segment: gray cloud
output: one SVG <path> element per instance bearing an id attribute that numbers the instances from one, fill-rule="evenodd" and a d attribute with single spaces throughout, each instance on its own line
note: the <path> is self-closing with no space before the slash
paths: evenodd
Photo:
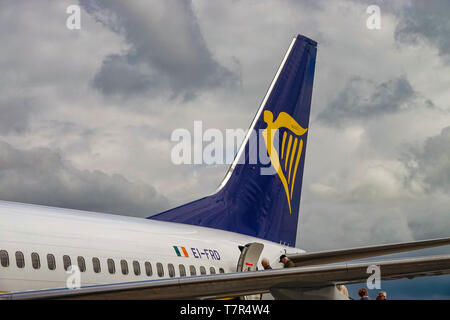
<path id="1" fill-rule="evenodd" d="M 130 182 L 121 175 L 108 175 L 98 170 L 93 171 L 79 170 L 66 160 L 59 153 L 46 148 L 36 148 L 29 150 L 23 150 L 17 149 L 4 142 L 0 142 L 0 199 L 5 200 L 85 210 L 144 217 L 161 211 L 169 206 L 167 199 L 159 194 L 154 188 L 148 185 Z"/>
<path id="2" fill-rule="evenodd" d="M 410 155 L 404 158 L 404 159 L 410 170 L 411 174 L 411 179 L 420 179 L 424 183 L 426 188 L 429 192 L 436 191 L 440 191 L 449 194 L 450 192 L 450 126 L 443 129 L 440 134 L 429 138 L 426 140 L 422 148 L 412 148 Z"/>
<path id="3" fill-rule="evenodd" d="M 408 103 L 415 98 L 416 94 L 408 80 L 404 77 L 389 80 L 380 84 L 376 84 L 372 81 L 363 79 L 356 76 L 348 82 L 344 88 L 330 104 L 317 116 L 317 120 L 332 125 L 340 125 L 349 121 L 362 120 L 396 112 L 408 107 Z"/>
<path id="4" fill-rule="evenodd" d="M 0 134 L 21 133 L 28 129 L 30 117 L 34 110 L 30 101 L 27 97 L 11 97 L 1 96 L 0 99 Z"/>
<path id="5" fill-rule="evenodd" d="M 400 20 L 395 31 L 395 39 L 401 43 L 419 44 L 425 41 L 438 48 L 440 54 L 450 59 L 450 30 L 450 21 L 448 15 L 450 11 L 450 2 L 446 0 L 436 0 L 430 1 L 412 0 L 409 6 L 404 7 L 399 13 Z"/>
<path id="6" fill-rule="evenodd" d="M 238 76 L 217 62 L 208 48 L 206 44 L 194 13 L 190 1 L 136 1 L 128 3 L 121 1 L 89 1 L 81 0 L 79 4 L 97 20 L 112 30 L 123 35 L 130 48 L 125 54 L 114 54 L 107 57 L 94 80 L 94 86 L 106 95 L 116 94 L 125 95 L 150 92 L 155 95 L 167 91 L 168 95 L 190 98 L 199 91 L 221 85 L 233 85 L 238 81 Z"/>
<path id="7" fill-rule="evenodd" d="M 94 86 L 106 95 L 121 94 L 128 94 L 126 95 L 139 94 L 149 90 L 158 84 L 154 77 L 141 71 L 138 65 L 134 64 L 130 56 L 113 55 L 109 55 L 103 62 L 101 69 L 96 75 L 94 79 Z"/>

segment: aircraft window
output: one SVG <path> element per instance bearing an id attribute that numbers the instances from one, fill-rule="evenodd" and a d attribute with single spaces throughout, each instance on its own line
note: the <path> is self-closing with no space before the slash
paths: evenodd
<path id="1" fill-rule="evenodd" d="M 138 261 L 133 261 L 133 265 L 134 273 L 136 276 L 139 276 L 141 273 L 140 265 Z"/>
<path id="2" fill-rule="evenodd" d="M 122 273 L 123 275 L 127 275 L 129 272 L 128 268 L 128 264 L 126 260 L 121 260 L 121 267 Z"/>
<path id="3" fill-rule="evenodd" d="M 186 275 L 186 269 L 184 265 L 180 264 L 179 267 L 180 278 L 181 277 L 185 277 Z"/>
<path id="4" fill-rule="evenodd" d="M 32 265 L 34 269 L 39 269 L 40 267 L 40 258 L 38 253 L 33 252 L 31 255 L 32 261 Z"/>
<path id="5" fill-rule="evenodd" d="M 24 256 L 22 252 L 18 251 L 15 254 L 17 267 L 20 268 L 24 268 L 25 264 Z"/>
<path id="6" fill-rule="evenodd" d="M 200 266 L 200 272 L 202 275 L 206 275 L 206 268 L 204 266 Z"/>
<path id="7" fill-rule="evenodd" d="M 168 269 L 170 278 L 171 277 L 175 277 L 175 269 L 173 264 L 168 264 Z"/>
<path id="8" fill-rule="evenodd" d="M 47 254 L 47 262 L 49 270 L 55 270 L 56 268 L 56 263 L 55 258 L 53 254 Z"/>
<path id="9" fill-rule="evenodd" d="M 195 276 L 196 274 L 196 270 L 195 266 L 191 265 L 189 268 L 190 270 L 190 274 L 191 276 Z"/>
<path id="10" fill-rule="evenodd" d="M 81 272 L 85 272 L 86 270 L 86 266 L 84 257 L 80 256 L 78 256 L 77 261 L 79 269 Z"/>
<path id="11" fill-rule="evenodd" d="M 225 273 L 224 269 L 223 268 L 219 268 L 219 273 Z"/>
<path id="12" fill-rule="evenodd" d="M 100 261 L 97 257 L 94 257 L 93 259 L 92 257 L 93 269 L 95 273 L 99 273 L 101 272 L 101 268 Z"/>
<path id="13" fill-rule="evenodd" d="M 216 271 L 214 267 L 210 267 L 210 274 L 216 274 Z"/>
<path id="14" fill-rule="evenodd" d="M 112 274 L 116 273 L 115 272 L 115 264 L 113 259 L 108 259 L 107 261 L 109 273 Z"/>
<path id="15" fill-rule="evenodd" d="M 145 262 L 145 265 L 146 275 L 150 277 L 151 275 L 152 277 L 152 266 L 150 262 Z"/>
<path id="16" fill-rule="evenodd" d="M 66 272 L 71 265 L 71 259 L 68 255 L 64 255 L 63 257 L 63 261 L 64 269 Z"/>
<path id="17" fill-rule="evenodd" d="M 5 250 L 1 250 L 0 253 L 0 259 L 2 267 L 8 267 L 9 265 L 9 256 L 7 251 Z"/>
<path id="18" fill-rule="evenodd" d="M 163 265 L 161 263 L 157 263 L 157 272 L 159 277 L 163 277 L 164 276 L 164 272 Z"/>

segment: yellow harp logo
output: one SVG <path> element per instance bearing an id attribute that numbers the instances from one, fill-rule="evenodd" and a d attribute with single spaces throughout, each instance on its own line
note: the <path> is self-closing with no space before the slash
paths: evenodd
<path id="1" fill-rule="evenodd" d="M 293 193 L 296 174 L 301 156 L 303 147 L 303 141 L 300 137 L 306 133 L 307 129 L 302 128 L 290 115 L 284 112 L 280 112 L 276 120 L 273 122 L 273 115 L 271 111 L 266 110 L 264 113 L 264 121 L 267 125 L 266 129 L 263 130 L 262 134 L 265 141 L 268 153 L 271 163 L 278 175 L 284 187 L 289 206 L 290 213 L 292 213 L 291 205 L 291 201 Z M 285 131 L 283 135 L 280 152 L 282 153 L 280 158 L 273 144 L 274 137 L 278 128 L 285 128 L 291 132 Z"/>

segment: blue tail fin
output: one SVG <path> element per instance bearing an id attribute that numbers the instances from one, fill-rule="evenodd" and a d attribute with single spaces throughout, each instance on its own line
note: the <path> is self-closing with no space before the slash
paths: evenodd
<path id="1" fill-rule="evenodd" d="M 148 218 L 151 219 L 189 224 L 225 230 L 253 236 L 276 242 L 282 242 L 294 247 L 296 239 L 306 144 L 307 140 L 315 64 L 317 43 L 303 36 L 299 35 L 294 38 L 258 111 L 233 163 L 216 193 L 212 195 L 153 216 Z M 259 142 L 270 162 L 263 165 L 260 160 L 255 164 L 251 163 L 251 151 L 256 149 L 259 141 L 251 138 L 251 132 L 261 132 L 264 140 Z M 261 174 L 270 167 L 273 174 Z"/>

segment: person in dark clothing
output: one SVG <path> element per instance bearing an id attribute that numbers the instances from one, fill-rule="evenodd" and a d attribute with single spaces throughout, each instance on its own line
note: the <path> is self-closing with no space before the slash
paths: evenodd
<path id="1" fill-rule="evenodd" d="M 386 300 L 386 292 L 384 291 L 380 291 L 377 296 L 376 299 L 377 300 Z"/>
<path id="2" fill-rule="evenodd" d="M 280 258 L 280 262 L 284 264 L 284 268 L 288 268 L 295 267 L 294 261 L 293 263 L 289 258 L 288 259 L 286 255 L 281 255 Z"/>

